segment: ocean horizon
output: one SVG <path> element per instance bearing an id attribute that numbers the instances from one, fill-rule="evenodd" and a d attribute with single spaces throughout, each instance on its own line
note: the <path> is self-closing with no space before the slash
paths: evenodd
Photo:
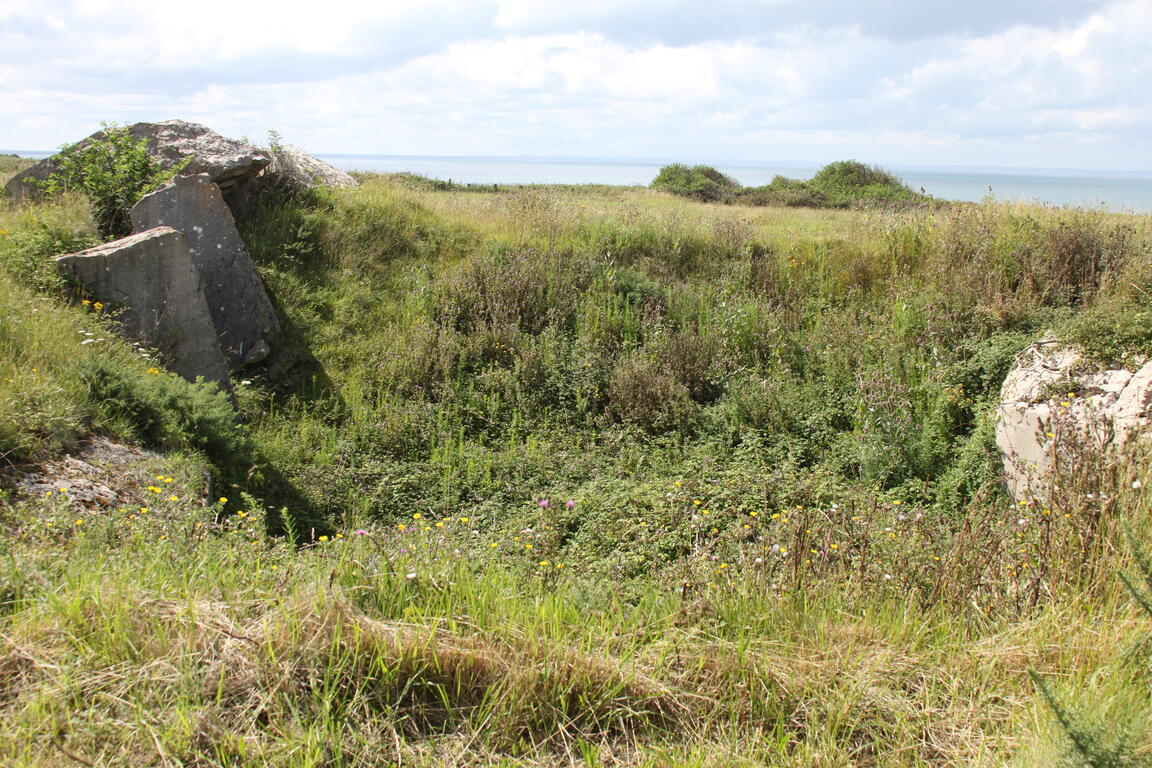
<path id="1" fill-rule="evenodd" d="M 1118 171 L 1082 169 L 899 165 L 880 164 L 897 175 L 911 188 L 939 199 L 978 202 L 990 197 L 999 201 L 1105 209 L 1119 212 L 1152 213 L 1152 171 Z M 644 159 L 571 157 L 389 155 L 319 153 L 315 156 L 343 170 L 388 173 L 407 173 L 464 184 L 598 184 L 632 186 L 647 186 L 667 161 Z M 700 161 L 710 164 L 749 187 L 770 183 L 776 175 L 800 179 L 810 178 L 822 165 L 814 163 L 774 164 Z M 0 150 L 37 158 L 53 155 L 50 151 Z"/>

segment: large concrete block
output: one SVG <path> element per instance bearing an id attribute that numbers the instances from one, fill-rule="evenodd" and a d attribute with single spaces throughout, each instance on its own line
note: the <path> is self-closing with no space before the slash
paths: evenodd
<path id="1" fill-rule="evenodd" d="M 58 257 L 57 266 L 84 285 L 94 297 L 112 308 L 121 310 L 118 317 L 124 335 L 159 350 L 168 368 L 191 381 L 199 377 L 219 383 L 223 389 L 230 390 L 227 365 L 216 340 L 216 334 L 205 296 L 204 282 L 190 255 L 186 242 L 180 232 L 168 227 L 158 227 L 80 252 Z"/>
<path id="2" fill-rule="evenodd" d="M 1063 464 L 1077 453 L 1110 462 L 1122 459 L 1132 440 L 1146 431 L 1152 419 L 1152 362 L 1144 363 L 1137 371 L 1103 368 L 1085 359 L 1077 349 L 1050 339 L 1034 344 L 1022 353 L 1003 384 L 996 422 L 996 443 L 1001 452 L 1007 486 L 1017 499 L 1047 498 L 1059 483 Z"/>
<path id="3" fill-rule="evenodd" d="M 179 177 L 168 185 L 144 197 L 130 210 L 134 230 L 141 231 L 160 226 L 174 227 L 184 235 L 193 262 L 204 277 L 206 296 L 221 348 L 232 371 L 264 359 L 269 353 L 269 345 L 281 329 L 279 320 L 255 268 L 251 257 L 236 228 L 232 213 L 222 198 L 220 190 L 206 174 Z"/>

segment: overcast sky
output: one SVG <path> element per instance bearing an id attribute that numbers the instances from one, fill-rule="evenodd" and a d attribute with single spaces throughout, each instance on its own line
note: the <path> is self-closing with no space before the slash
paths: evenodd
<path id="1" fill-rule="evenodd" d="M 204 123 L 224 134 L 262 140 L 269 129 L 317 153 L 582 156 L 789 164 L 852 158 L 884 164 L 936 164 L 1152 170 L 1152 0 L 550 0 L 368 0 L 258 0 L 198 0 L 194 4 L 146 0 L 0 0 L 0 148 L 48 150 L 96 131 L 101 123 L 180 118 Z"/>

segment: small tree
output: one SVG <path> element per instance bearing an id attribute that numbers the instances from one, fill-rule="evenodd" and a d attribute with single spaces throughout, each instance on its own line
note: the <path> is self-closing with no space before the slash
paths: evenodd
<path id="1" fill-rule="evenodd" d="M 147 138 L 134 138 L 125 126 L 103 123 L 103 130 L 88 140 L 64 146 L 55 158 L 58 168 L 42 185 L 46 193 L 55 194 L 67 189 L 77 189 L 87 194 L 98 230 L 106 240 L 131 234 L 130 208 L 146 194 L 162 186 L 187 165 L 188 160 L 169 168 L 148 153 Z"/>

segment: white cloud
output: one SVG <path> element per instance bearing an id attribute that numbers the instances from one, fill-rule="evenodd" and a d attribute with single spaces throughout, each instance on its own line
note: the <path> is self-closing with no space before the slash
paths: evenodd
<path id="1" fill-rule="evenodd" d="M 520 0 L 435 0 L 362 6 L 352 0 L 312 3 L 202 0 L 195 17 L 227 19 L 222 24 L 190 24 L 187 7 L 139 0 L 10 0 L 0 7 L 0 147 L 45 148 L 86 135 L 100 122 L 181 117 L 204 122 L 228 134 L 259 136 L 269 127 L 316 151 L 451 154 L 618 154 L 669 158 L 828 159 L 847 155 L 891 162 L 981 162 L 981 157 L 1068 165 L 1068 147 L 1075 147 L 1079 164 L 1119 165 L 1150 153 L 1152 3 L 1136 0 L 1105 5 L 1079 0 L 1051 0 L 1052 16 L 1068 21 L 1038 25 L 1039 1 L 973 4 L 973 33 L 940 3 L 926 5 L 919 22 L 902 25 L 895 0 L 874 3 L 875 18 L 865 18 L 858 3 L 804 5 L 797 0 L 718 0 L 707 6 L 682 0 L 591 1 L 559 5 Z"/>

